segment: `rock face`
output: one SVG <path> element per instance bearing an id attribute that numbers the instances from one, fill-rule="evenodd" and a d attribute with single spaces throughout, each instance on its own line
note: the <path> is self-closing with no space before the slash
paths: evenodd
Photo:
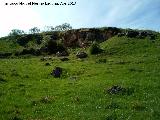
<path id="1" fill-rule="evenodd" d="M 88 56 L 87 53 L 83 52 L 79 52 L 76 54 L 77 58 L 86 58 Z"/>
<path id="2" fill-rule="evenodd" d="M 89 29 L 84 29 L 86 28 L 82 29 L 72 30 L 67 31 L 64 33 L 62 38 L 65 46 L 68 47 L 74 47 L 72 46 L 76 47 L 78 46 L 79 47 L 84 47 L 88 46 L 91 42 L 95 41 L 102 42 L 116 35 L 120 32 L 120 29 L 113 27 L 107 27 L 109 28 L 97 29 L 93 28 Z"/>

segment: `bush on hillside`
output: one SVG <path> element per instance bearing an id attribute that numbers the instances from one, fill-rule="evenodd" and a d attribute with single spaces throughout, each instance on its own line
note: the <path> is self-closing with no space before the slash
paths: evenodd
<path id="1" fill-rule="evenodd" d="M 27 35 L 22 35 L 18 38 L 16 39 L 18 40 L 16 40 L 19 45 L 25 47 L 28 43 L 29 41 L 33 41 L 35 43 L 39 45 L 42 43 L 43 37 L 42 35 L 38 34 L 29 34 Z"/>
<path id="2" fill-rule="evenodd" d="M 65 46 L 64 48 L 63 44 L 59 44 L 55 41 L 52 40 L 48 41 L 48 42 L 46 46 L 49 53 L 50 54 L 56 54 L 57 52 L 61 52 L 66 51 Z"/>
<path id="3" fill-rule="evenodd" d="M 102 52 L 102 50 L 99 45 L 99 44 L 95 42 L 90 46 L 89 50 L 90 54 L 95 55 L 93 54 L 98 54 Z"/>

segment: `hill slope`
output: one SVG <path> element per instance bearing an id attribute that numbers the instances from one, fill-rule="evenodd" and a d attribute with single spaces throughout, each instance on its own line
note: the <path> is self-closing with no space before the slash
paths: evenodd
<path id="1" fill-rule="evenodd" d="M 119 37 L 115 36 L 105 41 L 100 43 L 101 48 L 104 50 L 103 53 L 95 55 L 90 55 L 86 58 L 82 59 L 76 59 L 75 53 L 80 50 L 88 52 L 88 48 L 85 49 L 81 48 L 69 49 L 70 54 L 68 57 L 70 61 L 60 61 L 61 57 L 55 57 L 51 55 L 44 62 L 41 56 L 32 56 L 28 58 L 13 57 L 13 58 L 0 59 L 0 119 L 40 119 L 47 120 L 52 119 L 59 120 L 63 119 L 68 120 L 85 120 L 89 119 L 96 120 L 122 120 L 126 119 L 137 120 L 159 120 L 160 116 L 160 92 L 160 80 L 159 82 L 160 74 L 160 36 L 159 33 L 154 41 L 149 38 L 139 39 L 141 38 L 129 38 L 125 36 Z M 50 74 L 56 66 L 61 67 L 63 72 L 61 78 L 55 78 Z"/>

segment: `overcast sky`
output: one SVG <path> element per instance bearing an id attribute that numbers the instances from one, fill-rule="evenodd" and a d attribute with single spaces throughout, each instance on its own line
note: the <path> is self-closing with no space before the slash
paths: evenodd
<path id="1" fill-rule="evenodd" d="M 29 29 L 36 26 L 42 29 L 45 26 L 54 26 L 59 25 L 63 23 L 70 23 L 73 28 L 92 27 L 104 27 L 111 26 L 125 28 L 151 29 L 152 30 L 160 31 L 160 0 L 30 0 L 33 2 L 39 2 L 37 3 L 46 2 L 54 3 L 57 2 L 76 2 L 76 5 L 56 6 L 55 5 L 45 6 L 37 5 L 39 6 L 30 6 L 22 5 L 24 6 L 10 5 L 5 5 L 5 3 L 18 2 L 22 2 L 26 3 L 30 2 L 29 0 L 0 0 L 0 36 L 6 36 L 13 29 L 20 29 L 28 32 Z"/>

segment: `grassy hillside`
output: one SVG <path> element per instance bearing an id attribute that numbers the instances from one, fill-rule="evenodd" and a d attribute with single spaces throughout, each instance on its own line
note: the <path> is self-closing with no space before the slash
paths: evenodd
<path id="1" fill-rule="evenodd" d="M 77 59 L 75 55 L 76 51 L 82 50 L 80 48 L 74 49 L 70 49 L 69 61 L 61 61 L 59 57 L 49 56 L 52 58 L 45 61 L 41 60 L 42 56 L 25 58 L 20 58 L 0 59 L 0 120 L 20 120 L 24 119 L 29 120 L 92 120 L 159 120 L 160 118 L 160 74 L 160 35 L 158 34 L 155 40 L 151 40 L 148 38 L 143 39 L 122 37 L 115 36 L 108 40 L 100 43 L 101 48 L 104 50 L 103 53 L 96 55 L 90 55 L 86 58 L 82 59 Z M 50 74 L 57 65 L 63 69 L 63 75 L 59 78 L 55 78 Z M 120 86 L 126 90 L 116 94 L 111 94 L 107 91 L 114 85 Z M 6 51 L 7 51 L 8 47 L 13 48 L 9 44 L 3 41 L 0 41 L 0 49 Z M 84 50 L 88 53 L 88 48 Z M 47 62 L 51 65 L 46 66 Z"/>

